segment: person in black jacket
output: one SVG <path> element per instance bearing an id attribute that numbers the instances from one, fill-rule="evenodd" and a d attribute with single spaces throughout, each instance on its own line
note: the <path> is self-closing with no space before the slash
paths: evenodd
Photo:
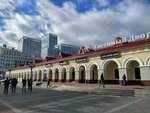
<path id="1" fill-rule="evenodd" d="M 102 83 L 103 87 L 104 89 L 105 87 L 105 82 L 103 72 L 100 77 L 100 83 L 99 88 Z"/>
<path id="2" fill-rule="evenodd" d="M 26 93 L 26 78 L 25 78 L 23 79 L 22 80 L 22 94 L 23 92 Z"/>
<path id="3" fill-rule="evenodd" d="M 11 81 L 11 87 L 12 93 L 16 93 L 16 89 L 18 81 L 17 82 L 17 78 L 13 78 Z"/>
<path id="4" fill-rule="evenodd" d="M 51 87 L 51 82 L 50 84 L 51 80 L 49 79 L 47 83 L 47 88 L 50 87 Z"/>
<path id="5" fill-rule="evenodd" d="M 126 75 L 124 74 L 122 78 L 122 85 L 125 86 L 126 84 Z"/>
<path id="6" fill-rule="evenodd" d="M 4 82 L 4 94 L 8 94 L 9 83 L 8 76 Z"/>
<path id="7" fill-rule="evenodd" d="M 32 79 L 28 79 L 28 91 L 32 92 Z"/>

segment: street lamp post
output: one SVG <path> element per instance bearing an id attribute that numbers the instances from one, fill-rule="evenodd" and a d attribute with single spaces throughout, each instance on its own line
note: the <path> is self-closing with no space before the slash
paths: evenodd
<path id="1" fill-rule="evenodd" d="M 35 66 L 34 64 L 29 64 L 28 67 L 30 67 L 31 71 L 31 81 L 33 79 L 33 75 L 32 71 Z"/>

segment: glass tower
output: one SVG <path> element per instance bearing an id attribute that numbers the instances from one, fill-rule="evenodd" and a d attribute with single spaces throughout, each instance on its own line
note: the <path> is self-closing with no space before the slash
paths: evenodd
<path id="1" fill-rule="evenodd" d="M 18 42 L 18 50 L 24 54 L 25 56 L 37 58 L 37 59 L 41 57 L 41 40 L 40 39 L 36 39 L 25 36 L 23 36 Z"/>
<path id="2" fill-rule="evenodd" d="M 44 58 L 48 56 L 49 57 L 57 57 L 57 52 L 54 48 L 55 45 L 57 45 L 57 39 L 58 41 L 57 36 L 57 35 L 50 33 L 47 34 L 41 37 L 42 45 L 42 52 L 41 57 Z"/>
<path id="3" fill-rule="evenodd" d="M 67 44 L 65 44 L 61 43 L 60 45 L 56 45 L 55 48 L 57 49 L 58 53 L 62 52 L 60 53 L 71 54 L 75 54 L 79 52 L 79 47 L 73 45 Z"/>

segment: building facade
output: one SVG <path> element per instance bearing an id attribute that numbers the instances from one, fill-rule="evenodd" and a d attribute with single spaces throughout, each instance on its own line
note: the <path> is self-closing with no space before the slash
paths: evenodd
<path id="1" fill-rule="evenodd" d="M 57 57 L 57 50 L 54 49 L 54 46 L 57 45 L 58 41 L 57 42 L 58 38 L 57 40 L 57 35 L 50 33 L 47 34 L 41 37 L 42 45 L 42 51 L 41 49 L 42 53 L 41 56 L 42 58 L 49 57 Z"/>
<path id="2" fill-rule="evenodd" d="M 35 81 L 44 81 L 50 79 L 54 82 L 71 82 L 73 81 L 77 83 L 98 83 L 98 80 L 100 80 L 100 75 L 103 73 L 105 80 L 106 84 L 120 84 L 122 79 L 122 76 L 125 74 L 127 77 L 127 84 L 130 85 L 149 85 L 150 87 L 150 32 L 148 32 L 148 33 L 140 35 L 139 38 L 135 37 L 133 37 L 129 38 L 133 40 L 124 40 L 120 38 L 116 38 L 114 42 L 106 44 L 101 45 L 101 48 L 98 49 L 93 51 L 83 49 L 78 54 L 62 58 L 53 59 L 48 61 L 44 61 L 39 63 L 33 64 L 36 66 L 32 69 L 33 75 L 34 82 Z M 5 75 L 11 78 L 12 77 L 17 77 L 19 81 L 20 80 L 24 77 L 28 78 L 31 76 L 31 72 L 29 67 L 27 66 L 23 66 L 25 67 L 16 68 L 11 71 L 10 75 L 8 71 Z"/>
<path id="3" fill-rule="evenodd" d="M 24 36 L 19 40 L 18 41 L 18 50 L 24 54 L 24 55 L 28 57 L 32 57 L 36 59 L 40 59 L 41 57 L 41 40 L 39 39 L 35 39 L 25 36 Z"/>
<path id="4" fill-rule="evenodd" d="M 24 55 L 13 47 L 8 46 L 4 44 L 1 48 L 0 46 L 0 74 L 4 73 L 9 69 L 14 68 L 18 66 L 22 63 L 27 62 L 33 62 L 33 59 L 29 57 L 24 56 Z"/>
<path id="5" fill-rule="evenodd" d="M 77 54 L 78 53 L 80 48 L 76 46 L 68 44 L 65 44 L 61 43 L 60 45 L 56 45 L 55 48 L 56 51 L 57 49 L 59 55 L 59 53 L 72 54 Z"/>

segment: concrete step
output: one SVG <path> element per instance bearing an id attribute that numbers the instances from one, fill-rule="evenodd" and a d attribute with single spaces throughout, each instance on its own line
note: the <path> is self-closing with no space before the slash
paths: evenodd
<path id="1" fill-rule="evenodd" d="M 133 90 L 126 90 L 112 89 L 101 89 L 98 91 L 93 91 L 93 94 L 108 95 L 115 96 L 127 96 L 134 97 L 135 95 L 135 91 Z M 91 91 L 91 93 L 92 93 L 92 92 Z"/>
<path id="2" fill-rule="evenodd" d="M 135 95 L 135 91 L 133 90 L 120 90 L 116 89 L 118 90 L 114 89 L 106 89 L 102 91 L 101 94 L 103 95 L 107 95 L 120 96 L 130 96 L 134 97 Z"/>

